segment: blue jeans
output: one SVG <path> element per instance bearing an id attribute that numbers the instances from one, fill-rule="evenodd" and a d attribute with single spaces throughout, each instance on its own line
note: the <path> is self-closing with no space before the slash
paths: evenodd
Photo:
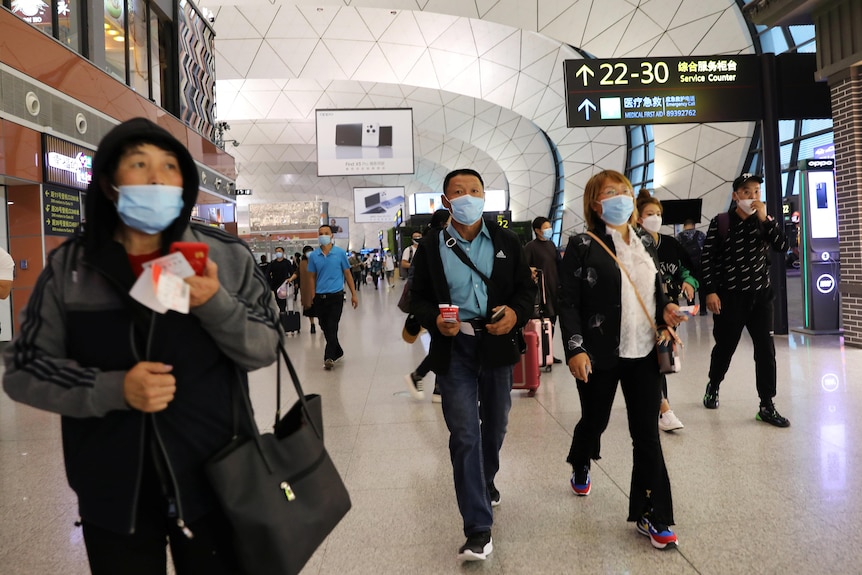
<path id="1" fill-rule="evenodd" d="M 484 336 L 480 331 L 474 337 L 459 333 L 452 345 L 451 361 L 448 373 L 436 375 L 441 394 L 443 415 L 450 433 L 449 445 L 457 501 L 464 523 L 464 532 L 466 536 L 490 530 L 493 522 L 488 485 L 492 482 L 499 468 L 499 452 L 505 436 L 511 404 L 512 366 L 484 368 L 479 353 L 479 341 Z"/>

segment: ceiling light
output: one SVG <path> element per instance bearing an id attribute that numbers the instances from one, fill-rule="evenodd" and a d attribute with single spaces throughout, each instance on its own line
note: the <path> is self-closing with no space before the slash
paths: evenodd
<path id="1" fill-rule="evenodd" d="M 118 33 L 119 32 L 113 29 L 108 29 L 107 32 L 108 35 L 112 36 L 116 36 Z"/>
<path id="2" fill-rule="evenodd" d="M 126 39 L 122 36 L 114 36 L 113 39 L 118 42 L 124 42 L 125 40 Z"/>

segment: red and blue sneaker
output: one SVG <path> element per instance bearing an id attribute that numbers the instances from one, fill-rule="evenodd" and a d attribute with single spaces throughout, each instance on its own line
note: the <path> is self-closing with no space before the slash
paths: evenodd
<path id="1" fill-rule="evenodd" d="M 584 466 L 580 470 L 573 473 L 570 479 L 570 484 L 574 493 L 579 496 L 588 496 L 591 490 L 591 481 L 588 467 Z"/>
<path id="2" fill-rule="evenodd" d="M 678 546 L 678 541 L 674 532 L 666 525 L 654 522 L 646 514 L 637 521 L 636 526 L 639 533 L 650 538 L 651 544 L 658 549 L 665 549 Z"/>

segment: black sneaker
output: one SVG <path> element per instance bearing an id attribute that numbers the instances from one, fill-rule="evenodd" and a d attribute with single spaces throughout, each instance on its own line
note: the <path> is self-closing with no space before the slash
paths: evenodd
<path id="1" fill-rule="evenodd" d="M 493 551 L 493 545 L 490 531 L 478 533 L 469 535 L 464 545 L 459 549 L 458 558 L 468 561 L 481 561 L 486 559 L 489 554 Z"/>
<path id="2" fill-rule="evenodd" d="M 438 385 L 435 380 L 435 384 L 432 395 L 432 403 L 442 403 L 442 398 L 440 390 Z"/>
<path id="3" fill-rule="evenodd" d="M 499 490 L 495 486 L 493 482 L 488 484 L 488 489 L 491 507 L 495 507 L 500 505 L 501 500 L 501 496 Z"/>
<path id="4" fill-rule="evenodd" d="M 712 382 L 709 382 L 706 387 L 705 394 L 703 398 L 703 406 L 709 409 L 717 409 L 719 406 L 719 385 Z"/>
<path id="5" fill-rule="evenodd" d="M 756 420 L 768 423 L 774 426 L 784 428 L 789 427 L 790 423 L 788 419 L 780 415 L 773 404 L 770 404 L 765 406 L 761 406 L 759 411 L 756 415 Z"/>

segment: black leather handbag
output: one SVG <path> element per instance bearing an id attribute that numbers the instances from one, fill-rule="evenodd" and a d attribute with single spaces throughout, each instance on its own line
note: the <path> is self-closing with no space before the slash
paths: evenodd
<path id="1" fill-rule="evenodd" d="M 249 418 L 253 432 L 244 436 L 236 432 L 234 439 L 207 462 L 205 472 L 233 529 L 235 546 L 243 573 L 250 575 L 289 575 L 298 574 L 317 548 L 351 508 L 349 495 L 324 446 L 320 395 L 304 394 L 294 368 L 280 342 L 279 353 L 284 360 L 295 386 L 299 399 L 282 419 L 277 407 L 274 432 L 261 434 L 257 430 L 247 389 L 238 382 L 234 396 L 234 427 L 238 431 L 240 417 Z M 277 405 L 280 406 L 281 384 L 279 363 L 278 372 Z"/>

